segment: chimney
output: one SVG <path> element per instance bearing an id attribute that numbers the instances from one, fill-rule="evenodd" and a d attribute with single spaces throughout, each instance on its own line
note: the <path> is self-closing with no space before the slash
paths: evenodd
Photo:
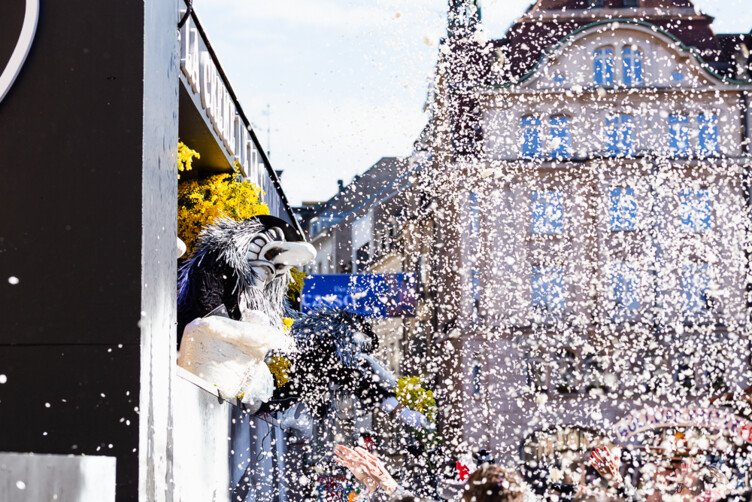
<path id="1" fill-rule="evenodd" d="M 342 179 L 338 179 L 337 182 L 338 186 L 338 190 L 341 192 L 344 188 L 344 184 Z"/>

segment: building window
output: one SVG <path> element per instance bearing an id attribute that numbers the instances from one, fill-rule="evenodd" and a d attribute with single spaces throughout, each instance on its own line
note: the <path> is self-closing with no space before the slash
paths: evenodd
<path id="1" fill-rule="evenodd" d="M 643 52 L 637 48 L 632 46 L 622 47 L 622 54 L 623 82 L 625 86 L 638 86 L 643 84 Z"/>
<path id="2" fill-rule="evenodd" d="M 470 222 L 470 231 L 471 235 L 478 235 L 479 231 L 480 223 L 480 214 L 477 194 L 473 192 L 474 193 L 470 193 L 469 200 Z"/>
<path id="3" fill-rule="evenodd" d="M 482 386 L 482 374 L 480 360 L 476 357 L 473 358 L 472 373 L 472 381 L 473 395 L 478 396 L 480 395 Z"/>
<path id="4" fill-rule="evenodd" d="M 719 154 L 718 133 L 718 117 L 714 114 L 700 114 L 698 117 L 698 123 L 699 131 L 698 138 L 699 154 L 704 157 L 715 156 Z"/>
<path id="5" fill-rule="evenodd" d="M 526 360 L 525 369 L 525 374 L 526 386 L 530 392 L 545 392 L 547 389 L 546 375 L 545 366 L 541 360 L 537 358 L 530 358 Z"/>
<path id="6" fill-rule="evenodd" d="M 683 387 L 687 389 L 692 389 L 695 385 L 695 371 L 691 363 L 692 357 L 683 353 L 678 359 L 676 367 L 675 380 L 678 383 Z"/>
<path id="7" fill-rule="evenodd" d="M 727 369 L 725 363 L 716 357 L 712 358 L 703 358 L 703 366 L 705 381 L 710 390 L 717 392 L 728 390 L 728 385 L 726 381 L 726 373 Z"/>
<path id="8" fill-rule="evenodd" d="M 623 0 L 623 5 L 625 8 L 632 7 L 639 7 L 639 0 Z"/>
<path id="9" fill-rule="evenodd" d="M 673 72 L 672 75 L 672 80 L 676 82 L 680 82 L 684 80 L 684 74 L 681 72 Z"/>
<path id="10" fill-rule="evenodd" d="M 632 231 L 637 229 L 637 205 L 635 197 L 634 189 L 630 187 L 618 187 L 610 190 L 609 223 L 609 229 L 612 231 Z"/>
<path id="11" fill-rule="evenodd" d="M 585 381 L 584 383 L 586 391 L 594 391 L 598 389 L 605 391 L 609 389 L 607 378 L 608 358 L 598 355 L 591 355 L 586 357 L 584 362 L 585 376 Z"/>
<path id="12" fill-rule="evenodd" d="M 603 8 L 604 4 L 603 0 L 588 0 L 588 4 L 589 8 Z"/>
<path id="13" fill-rule="evenodd" d="M 687 315 L 698 315 L 708 313 L 710 310 L 709 295 L 711 278 L 710 277 L 710 269 L 707 263 L 699 262 L 692 262 L 682 266 L 681 273 L 681 282 L 683 302 L 683 312 Z"/>
<path id="14" fill-rule="evenodd" d="M 614 50 L 609 47 L 604 47 L 594 50 L 593 59 L 594 82 L 598 85 L 604 87 L 612 87 L 614 82 Z"/>
<path id="15" fill-rule="evenodd" d="M 319 219 L 314 217 L 311 221 L 309 234 L 311 237 L 315 236 L 319 234 L 321 230 L 321 224 Z"/>
<path id="16" fill-rule="evenodd" d="M 679 114 L 669 116 L 669 150 L 671 155 L 675 157 L 687 157 L 690 155 L 689 130 L 689 119 L 687 115 Z"/>
<path id="17" fill-rule="evenodd" d="M 609 156 L 630 156 L 634 154 L 634 120 L 631 115 L 623 114 L 606 117 L 606 128 L 607 150 Z"/>
<path id="18" fill-rule="evenodd" d="M 671 375 L 667 358 L 664 354 L 652 350 L 642 354 L 639 358 L 642 362 L 642 374 L 639 381 L 644 382 L 645 389 L 651 391 L 655 391 L 662 388 L 666 388 L 669 384 L 671 379 Z"/>
<path id="19" fill-rule="evenodd" d="M 532 306 L 535 310 L 550 313 L 559 313 L 564 310 L 565 304 L 565 294 L 564 273 L 563 268 L 555 267 L 534 267 L 532 271 L 531 282 Z"/>
<path id="20" fill-rule="evenodd" d="M 558 355 L 557 360 L 558 365 L 556 389 L 559 393 L 572 393 L 576 392 L 577 374 L 577 355 L 572 350 L 566 349 L 562 349 Z"/>
<path id="21" fill-rule="evenodd" d="M 628 262 L 614 262 L 610 264 L 609 299 L 614 320 L 621 321 L 633 316 L 634 312 L 638 310 L 640 306 L 640 284 L 639 275 L 634 265 Z"/>
<path id="22" fill-rule="evenodd" d="M 555 191 L 537 191 L 532 193 L 531 198 L 531 211 L 532 223 L 531 230 L 533 234 L 561 234 L 563 231 L 563 196 L 561 192 Z"/>
<path id="23" fill-rule="evenodd" d="M 473 268 L 471 271 L 471 292 L 473 304 L 472 303 L 473 311 L 473 318 L 477 319 L 479 311 L 480 305 L 480 278 L 478 269 Z"/>
<path id="24" fill-rule="evenodd" d="M 540 156 L 542 151 L 542 135 L 541 120 L 536 117 L 529 117 L 522 117 L 522 156 L 525 158 L 534 158 Z"/>
<path id="25" fill-rule="evenodd" d="M 550 145 L 551 149 L 550 153 L 552 157 L 560 159 L 571 158 L 571 137 L 570 124 L 571 120 L 567 117 L 563 116 L 554 116 L 549 119 L 549 123 Z"/>
<path id="26" fill-rule="evenodd" d="M 690 233 L 703 233 L 711 228 L 712 205 L 708 189 L 700 189 L 698 190 L 682 190 L 680 194 L 680 208 L 681 228 L 683 232 Z"/>
<path id="27" fill-rule="evenodd" d="M 566 82 L 566 78 L 565 74 L 558 72 L 553 75 L 553 82 L 557 84 L 562 84 Z"/>
<path id="28" fill-rule="evenodd" d="M 356 258 L 357 270 L 360 271 L 364 269 L 367 265 L 369 261 L 370 257 L 370 243 L 366 243 L 359 248 L 356 253 Z"/>

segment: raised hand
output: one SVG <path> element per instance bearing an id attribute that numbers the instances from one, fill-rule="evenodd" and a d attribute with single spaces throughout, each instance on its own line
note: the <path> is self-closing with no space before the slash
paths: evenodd
<path id="1" fill-rule="evenodd" d="M 357 447 L 353 450 L 342 445 L 335 446 L 336 461 L 350 470 L 360 481 L 364 483 L 369 490 L 374 490 L 379 487 L 383 488 L 390 496 L 399 486 L 389 473 L 383 463 L 377 457 L 361 447 Z M 372 482 L 376 485 L 372 488 L 367 484 Z"/>
<path id="2" fill-rule="evenodd" d="M 607 447 L 595 449 L 591 454 L 589 460 L 590 465 L 594 467 L 599 474 L 603 477 L 611 484 L 617 486 L 621 485 L 623 481 L 622 477 L 619 471 L 618 463 L 615 457 Z"/>
<path id="3" fill-rule="evenodd" d="M 379 486 L 374 477 L 370 475 L 365 461 L 359 453 L 342 445 L 336 445 L 334 452 L 336 456 L 334 460 L 339 464 L 349 469 L 358 480 L 370 491 L 375 491 Z"/>

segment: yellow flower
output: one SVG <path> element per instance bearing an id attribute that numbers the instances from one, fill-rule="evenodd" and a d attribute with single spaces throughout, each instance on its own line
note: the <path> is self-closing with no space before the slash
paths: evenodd
<path id="1" fill-rule="evenodd" d="M 186 257 L 193 251 L 199 233 L 206 226 L 212 223 L 219 217 L 227 217 L 237 220 L 247 219 L 253 216 L 270 214 L 268 207 L 261 199 L 263 192 L 259 187 L 251 182 L 240 177 L 236 166 L 236 172 L 211 176 L 206 178 L 180 181 L 178 188 L 178 235 L 185 243 L 187 248 Z M 186 168 L 190 169 L 191 156 L 187 161 Z M 179 155 L 179 166 L 181 161 Z"/>
<path id="2" fill-rule="evenodd" d="M 303 290 L 306 273 L 294 267 L 290 270 L 293 280 L 290 285 L 287 294 L 287 298 L 292 302 L 296 301 L 300 296 Z"/>
<path id="3" fill-rule="evenodd" d="M 192 164 L 193 158 L 200 159 L 200 154 L 196 151 L 188 147 L 181 141 L 178 145 L 178 171 L 187 171 L 192 169 Z M 178 173 L 178 180 L 180 177 Z"/>
<path id="4" fill-rule="evenodd" d="M 423 414 L 431 422 L 435 421 L 437 407 L 432 391 L 422 387 L 422 378 L 405 376 L 399 379 L 396 388 L 396 398 L 400 404 Z"/>
<path id="5" fill-rule="evenodd" d="M 285 331 L 289 333 L 294 322 L 293 318 L 284 317 L 283 319 L 282 317 L 282 321 L 284 325 Z"/>
<path id="6" fill-rule="evenodd" d="M 282 356 L 276 355 L 271 358 L 267 365 L 275 380 L 276 386 L 279 388 L 289 382 L 289 370 L 291 366 L 291 362 Z"/>

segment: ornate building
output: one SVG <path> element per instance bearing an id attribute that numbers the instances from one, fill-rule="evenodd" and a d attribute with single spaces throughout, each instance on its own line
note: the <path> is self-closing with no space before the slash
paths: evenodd
<path id="1" fill-rule="evenodd" d="M 593 440 L 613 438 L 613 425 L 633 411 L 650 406 L 708 406 L 709 396 L 749 386 L 749 288 L 750 260 L 748 100 L 750 96 L 749 34 L 715 35 L 710 18 L 687 1 L 643 0 L 539 0 L 498 40 L 486 40 L 475 3 L 450 1 L 450 32 L 442 42 L 431 103 L 433 116 L 428 142 L 432 162 L 424 181 L 431 196 L 435 243 L 430 265 L 435 326 L 430 349 L 435 358 L 445 436 L 513 458 L 531 459 L 545 451 L 559 462 L 578 461 Z M 637 442 L 659 441 L 658 436 L 633 438 Z"/>

